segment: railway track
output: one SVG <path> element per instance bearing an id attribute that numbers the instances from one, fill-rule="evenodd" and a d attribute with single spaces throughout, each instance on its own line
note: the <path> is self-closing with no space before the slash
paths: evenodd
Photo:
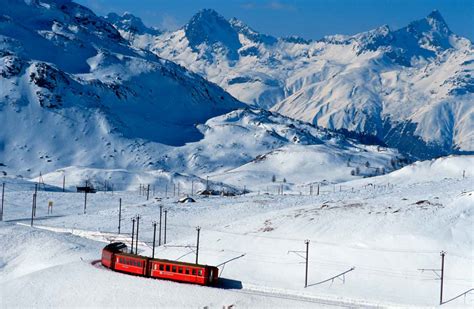
<path id="1" fill-rule="evenodd" d="M 387 306 L 367 303 L 362 301 L 356 301 L 329 299 L 316 296 L 293 293 L 289 291 L 252 285 L 246 285 L 239 288 L 232 288 L 219 286 L 215 287 L 200 287 L 205 288 L 221 289 L 231 293 L 250 295 L 262 297 L 281 299 L 298 302 L 311 303 L 334 308 L 386 308 Z M 95 267 L 102 270 L 112 271 L 102 265 L 100 260 L 94 260 L 89 263 Z M 176 284 L 182 284 L 181 282 Z"/>

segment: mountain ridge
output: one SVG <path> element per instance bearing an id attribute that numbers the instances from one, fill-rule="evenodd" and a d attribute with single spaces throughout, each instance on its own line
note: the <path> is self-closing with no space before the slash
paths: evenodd
<path id="1" fill-rule="evenodd" d="M 474 55 L 472 43 L 467 39 L 454 35 L 439 11 L 434 10 L 429 15 L 394 31 L 385 25 L 369 31 L 350 36 L 344 35 L 327 36 L 317 41 L 277 38 L 261 34 L 235 18 L 227 20 L 226 27 L 234 25 L 233 36 L 238 35 L 240 43 L 226 44 L 219 37 L 207 38 L 214 42 L 208 45 L 203 41 L 191 48 L 184 28 L 190 27 L 189 23 L 179 30 L 162 34 L 154 38 L 153 44 L 145 46 L 136 43 L 137 48 L 145 48 L 163 57 L 174 61 L 216 83 L 241 100 L 251 105 L 280 112 L 288 116 L 332 129 L 373 136 L 387 144 L 422 158 L 427 158 L 454 153 L 473 151 L 474 124 L 472 104 L 474 91 Z M 207 10 L 207 14 L 225 24 L 225 19 L 216 12 Z"/>

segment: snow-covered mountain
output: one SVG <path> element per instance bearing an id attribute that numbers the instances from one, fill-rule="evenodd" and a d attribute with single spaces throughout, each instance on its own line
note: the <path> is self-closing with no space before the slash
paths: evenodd
<path id="1" fill-rule="evenodd" d="M 473 151 L 474 123 L 474 81 L 473 77 L 474 63 L 473 47 L 471 41 L 453 34 L 439 12 L 434 11 L 426 17 L 397 30 L 392 30 L 386 26 L 352 36 L 337 35 L 326 37 L 318 41 L 308 41 L 298 37 L 277 38 L 259 33 L 235 18 L 228 20 L 212 10 L 207 9 L 199 12 L 182 29 L 150 36 L 142 31 L 132 31 L 121 22 L 130 19 L 129 14 L 117 19 L 114 14 L 114 24 L 124 37 L 132 37 L 133 46 L 149 50 L 162 57 L 176 62 L 218 84 L 241 101 L 261 107 L 274 110 L 285 115 L 329 128 L 374 136 L 388 144 L 421 157 L 429 157 L 448 153 Z"/>
<path id="2" fill-rule="evenodd" d="M 141 22 L 129 14 L 119 17 L 111 14 L 106 19 L 98 17 L 88 9 L 69 1 L 10 1 L 0 9 L 0 171 L 9 176 L 37 177 L 40 172 L 48 179 L 61 179 L 64 172 L 79 182 L 92 177 L 99 181 L 105 180 L 123 184 L 124 190 L 140 180 L 160 185 L 168 181 L 181 182 L 184 188 L 194 181 L 201 184 L 206 177 L 241 187 L 256 181 L 263 183 L 270 182 L 273 174 L 281 181 L 283 177 L 288 178 L 288 187 L 312 181 L 338 182 L 392 170 L 405 161 L 396 150 L 362 145 L 339 134 L 268 111 L 243 109 L 246 105 L 238 101 L 216 85 L 172 62 L 163 59 L 148 51 L 135 48 L 106 20 L 113 20 L 129 31 L 137 31 L 136 40 L 158 33 L 156 29 L 145 29 Z M 298 168 L 289 161 L 293 155 L 307 153 L 299 163 L 308 167 L 304 177 L 297 176 Z M 320 164 L 338 172 L 331 175 L 321 174 Z M 364 167 L 367 160 L 373 165 L 369 168 Z M 242 170 L 235 170 L 246 165 Z"/>
<path id="3" fill-rule="evenodd" d="M 84 143 L 72 138 L 77 136 L 93 145 L 96 138 L 100 139 L 110 133 L 127 138 L 139 138 L 173 145 L 182 144 L 200 137 L 194 126 L 198 123 L 240 107 L 245 106 L 217 86 L 173 63 L 148 52 L 134 48 L 121 36 L 113 26 L 86 8 L 70 1 L 20 1 L 8 0 L 0 9 L 0 113 L 2 152 L 13 152 L 39 137 L 45 144 L 52 142 L 57 145 L 64 145 L 65 141 Z"/>

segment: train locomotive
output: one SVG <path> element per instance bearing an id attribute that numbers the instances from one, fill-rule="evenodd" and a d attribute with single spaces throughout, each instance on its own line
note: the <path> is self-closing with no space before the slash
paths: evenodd
<path id="1" fill-rule="evenodd" d="M 212 286 L 217 284 L 218 278 L 218 268 L 214 266 L 203 265 L 163 259 L 159 259 L 133 254 L 127 252 L 127 246 L 121 242 L 115 242 L 103 247 L 101 262 L 103 266 L 115 271 L 145 277 L 170 280 L 180 282 L 189 283 L 207 286 Z"/>

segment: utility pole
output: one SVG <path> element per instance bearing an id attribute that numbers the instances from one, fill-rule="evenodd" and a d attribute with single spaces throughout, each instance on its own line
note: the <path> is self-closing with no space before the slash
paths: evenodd
<path id="1" fill-rule="evenodd" d="M 167 240 L 167 213 L 169 211 L 165 210 L 164 211 L 164 244 L 166 244 Z"/>
<path id="2" fill-rule="evenodd" d="M 134 217 L 130 220 L 132 220 L 132 234 L 131 249 L 130 253 L 133 254 L 134 239 L 135 223 L 135 217 Z"/>
<path id="3" fill-rule="evenodd" d="M 150 186 L 150 184 L 148 184 L 147 187 L 147 200 L 149 200 Z"/>
<path id="4" fill-rule="evenodd" d="M 191 195 L 192 197 L 194 194 L 194 180 L 192 180 Z"/>
<path id="5" fill-rule="evenodd" d="M 36 204 L 37 196 L 38 184 L 35 184 L 34 202 L 34 210 L 33 215 L 35 218 L 36 214 Z"/>
<path id="6" fill-rule="evenodd" d="M 36 217 L 37 200 L 37 195 L 35 192 L 33 200 L 33 216 Z"/>
<path id="7" fill-rule="evenodd" d="M 197 232 L 197 238 L 196 253 L 196 264 L 198 264 L 199 247 L 200 229 L 202 229 L 199 226 L 196 228 Z"/>
<path id="8" fill-rule="evenodd" d="M 309 245 L 310 241 L 309 240 L 305 240 L 306 248 L 306 258 L 305 275 L 305 289 L 308 285 L 308 268 L 309 258 L 308 260 L 309 252 Z"/>
<path id="9" fill-rule="evenodd" d="M 162 223 L 162 210 L 163 206 L 161 205 L 159 206 L 160 210 L 159 225 L 159 246 L 161 246 L 161 239 Z"/>
<path id="10" fill-rule="evenodd" d="M 66 177 L 64 172 L 63 175 L 63 179 L 62 192 L 65 192 L 65 185 Z"/>
<path id="11" fill-rule="evenodd" d="M 444 274 L 444 260 L 446 252 L 442 251 L 441 250 L 440 256 L 441 254 L 441 270 L 440 283 L 441 281 L 440 290 L 440 305 L 444 304 L 443 303 L 443 292 Z"/>
<path id="12" fill-rule="evenodd" d="M 121 212 L 122 200 L 123 199 L 119 198 L 119 214 L 118 229 L 118 234 L 120 234 L 121 230 Z"/>
<path id="13" fill-rule="evenodd" d="M 2 198 L 0 212 L 0 221 L 3 221 L 3 217 L 4 203 L 4 194 L 5 188 L 5 184 L 3 181 L 2 186 Z"/>
<path id="14" fill-rule="evenodd" d="M 168 189 L 168 185 L 166 182 L 165 187 L 165 197 L 167 197 Z"/>
<path id="15" fill-rule="evenodd" d="M 140 217 L 141 216 L 137 215 L 137 228 L 136 235 L 135 250 L 135 254 L 138 254 L 138 241 L 139 227 L 139 223 Z"/>
<path id="16" fill-rule="evenodd" d="M 86 214 L 87 200 L 87 195 L 88 187 L 86 187 L 84 193 L 84 214 Z"/>
<path id="17" fill-rule="evenodd" d="M 319 196 L 320 192 L 320 186 L 318 182 L 317 189 L 317 196 Z"/>
<path id="18" fill-rule="evenodd" d="M 156 231 L 156 229 L 157 223 L 155 222 L 153 222 L 153 230 L 154 228 L 153 236 L 153 240 L 152 255 L 152 259 L 154 258 L 155 248 Z"/>
<path id="19" fill-rule="evenodd" d="M 35 202 L 36 194 L 33 194 L 32 205 L 31 221 L 31 227 L 33 227 L 34 213 Z"/>

